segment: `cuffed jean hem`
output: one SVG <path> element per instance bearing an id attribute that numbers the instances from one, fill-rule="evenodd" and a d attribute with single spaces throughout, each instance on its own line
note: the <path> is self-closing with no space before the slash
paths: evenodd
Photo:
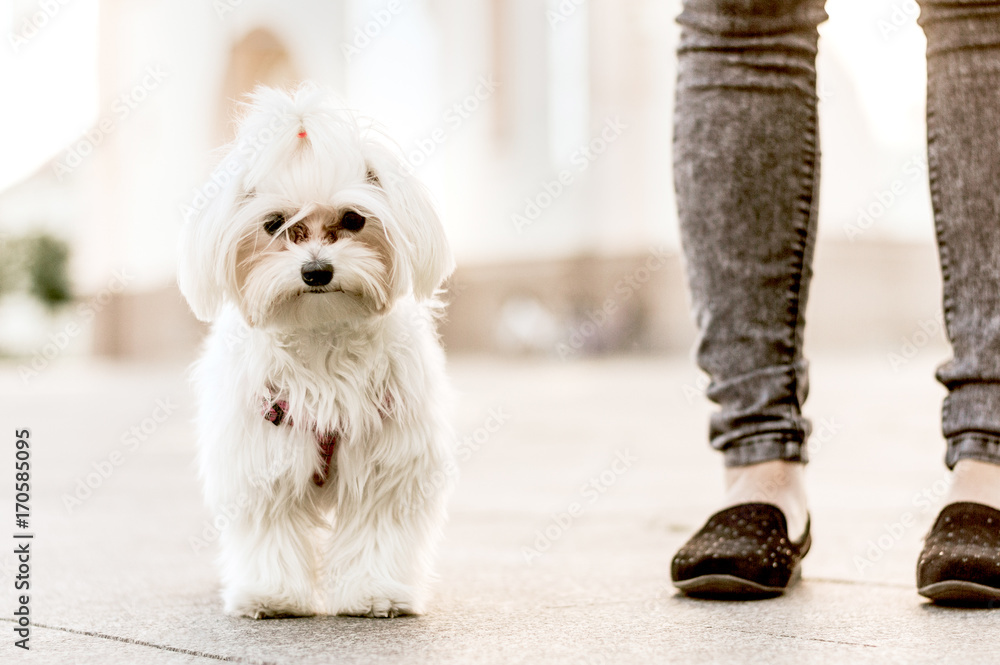
<path id="1" fill-rule="evenodd" d="M 997 442 L 1000 442 L 1000 382 L 994 380 L 986 381 L 970 381 L 957 384 L 953 376 L 970 376 L 973 370 L 969 366 L 963 367 L 953 360 L 939 368 L 938 378 L 950 391 L 944 401 L 942 411 L 942 432 L 948 444 L 946 460 L 951 467 L 957 460 L 967 456 L 1000 464 L 1000 453 Z M 990 371 L 991 376 L 996 376 L 996 371 Z"/>
<path id="2" fill-rule="evenodd" d="M 807 445 L 801 440 L 781 435 L 770 434 L 744 439 L 723 449 L 725 467 L 738 467 L 776 460 L 807 463 Z"/>
<path id="3" fill-rule="evenodd" d="M 982 433 L 968 433 L 949 440 L 946 455 L 946 463 L 949 469 L 953 469 L 957 462 L 964 459 L 970 459 L 1000 465 L 1000 437 Z"/>

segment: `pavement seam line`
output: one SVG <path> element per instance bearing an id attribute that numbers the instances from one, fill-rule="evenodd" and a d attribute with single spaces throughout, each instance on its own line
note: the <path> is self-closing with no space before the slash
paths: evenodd
<path id="1" fill-rule="evenodd" d="M 205 658 L 228 662 L 246 663 L 250 665 L 278 665 L 272 661 L 261 661 L 237 657 L 223 656 L 195 650 L 158 644 L 146 641 L 103 633 L 50 625 L 34 622 L 32 626 L 42 628 L 125 643 Z M 15 623 L 12 619 L 0 617 L 0 620 Z"/>
<path id="2" fill-rule="evenodd" d="M 854 646 L 869 648 L 879 648 L 879 645 L 856 642 L 826 639 L 806 636 L 790 635 L 765 631 L 754 631 L 744 630 L 737 628 L 727 628 L 730 630 L 744 634 L 759 635 L 762 633 L 774 637 L 815 642 L 828 643 L 841 645 Z"/>
<path id="3" fill-rule="evenodd" d="M 911 589 L 915 591 L 915 587 L 911 585 L 902 583 L 886 582 L 871 580 L 858 580 L 814 577 L 803 577 L 801 581 L 807 581 L 813 583 L 822 583 L 847 585 L 872 586 L 884 588 L 899 589 Z"/>

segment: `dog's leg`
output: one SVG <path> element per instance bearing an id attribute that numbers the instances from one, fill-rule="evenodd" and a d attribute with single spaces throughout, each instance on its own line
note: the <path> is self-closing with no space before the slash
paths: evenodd
<path id="1" fill-rule="evenodd" d="M 215 377 L 225 377 L 225 371 L 209 374 L 213 381 L 202 384 L 202 408 L 199 459 L 206 500 L 215 516 L 215 526 L 220 529 L 218 564 L 222 580 L 222 595 L 225 611 L 232 615 L 256 618 L 312 615 L 319 609 L 317 589 L 317 528 L 325 525 L 310 486 L 313 460 L 304 453 L 315 438 L 309 433 L 294 434 L 290 427 L 277 427 L 252 412 L 248 413 L 242 400 L 232 404 L 233 396 L 238 394 Z"/>
<path id="2" fill-rule="evenodd" d="M 394 468 L 380 466 L 366 475 L 363 482 L 350 487 L 350 470 L 341 467 L 342 479 L 349 483 L 338 501 L 328 569 L 329 611 L 334 614 L 375 617 L 388 617 L 423 613 L 427 582 L 431 576 L 433 554 L 445 520 L 445 499 L 451 479 L 444 455 L 431 459 L 422 459 Z"/>
<path id="3" fill-rule="evenodd" d="M 254 497 L 223 529 L 220 538 L 221 550 L 219 558 L 223 584 L 222 595 L 226 613 L 260 619 L 293 616 L 308 616 L 316 613 L 316 553 L 314 544 L 316 520 L 308 506 Z"/>

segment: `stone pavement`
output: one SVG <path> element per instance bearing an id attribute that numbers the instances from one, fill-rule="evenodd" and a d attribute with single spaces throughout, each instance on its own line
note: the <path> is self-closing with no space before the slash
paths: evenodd
<path id="1" fill-rule="evenodd" d="M 564 362 L 453 358 L 451 370 L 461 401 L 455 419 L 462 443 L 462 478 L 451 503 L 451 520 L 439 558 L 440 579 L 427 616 L 390 620 L 327 617 L 256 622 L 222 615 L 210 541 L 215 537 L 201 503 L 193 462 L 191 398 L 181 368 L 65 362 L 24 383 L 10 363 L 0 368 L 5 438 L 0 450 L 0 594 L 0 663 L 431 663 L 812 663 L 996 663 L 1000 610 L 962 610 L 930 606 L 914 592 L 914 561 L 946 487 L 938 422 L 941 390 L 931 375 L 944 350 L 928 346 L 895 368 L 884 353 L 814 357 L 809 411 L 816 425 L 809 476 L 814 526 L 814 548 L 804 565 L 804 581 L 784 598 L 746 603 L 697 601 L 678 597 L 668 583 L 670 556 L 715 508 L 722 487 L 719 459 L 704 445 L 708 405 L 699 393 L 700 379 L 687 358 L 629 358 Z M 33 428 L 31 652 L 13 647 L 13 429 Z"/>

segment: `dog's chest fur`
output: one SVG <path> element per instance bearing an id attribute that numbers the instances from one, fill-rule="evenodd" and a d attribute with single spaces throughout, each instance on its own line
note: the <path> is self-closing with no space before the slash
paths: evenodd
<path id="1" fill-rule="evenodd" d="M 281 335 L 253 330 L 244 333 L 247 341 L 232 351 L 238 356 L 232 361 L 243 369 L 238 391 L 245 392 L 250 404 L 259 404 L 262 399 L 283 400 L 287 403 L 288 414 L 297 427 L 312 429 L 318 432 L 336 432 L 344 443 L 370 438 L 381 431 L 387 422 L 405 420 L 421 398 L 419 387 L 425 373 L 419 349 L 424 328 L 406 329 L 388 317 L 365 326 L 343 326 L 323 330 Z"/>

